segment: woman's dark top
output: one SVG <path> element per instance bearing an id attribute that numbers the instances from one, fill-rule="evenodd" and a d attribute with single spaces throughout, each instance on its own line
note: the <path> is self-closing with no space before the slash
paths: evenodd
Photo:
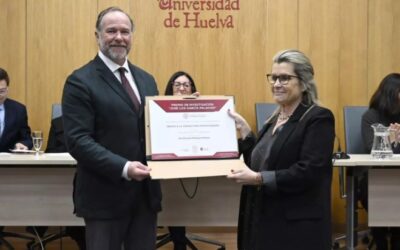
<path id="1" fill-rule="evenodd" d="M 263 178 L 263 186 L 244 185 L 242 189 L 240 206 L 238 232 L 238 249 L 243 250 L 331 250 L 331 200 L 332 156 L 335 132 L 333 115 L 328 109 L 318 106 L 307 106 L 300 104 L 286 123 L 272 136 L 272 130 L 276 122 L 276 117 L 271 118 L 260 132 L 258 140 L 252 134 L 244 140 L 240 140 L 239 147 L 244 156 L 247 165 L 256 171 L 260 171 Z"/>

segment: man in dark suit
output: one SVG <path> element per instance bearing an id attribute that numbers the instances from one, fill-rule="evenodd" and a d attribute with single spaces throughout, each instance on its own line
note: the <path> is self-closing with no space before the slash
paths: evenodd
<path id="1" fill-rule="evenodd" d="M 7 97 L 8 97 L 9 77 L 7 73 L 4 69 L 0 68 L 0 152 L 9 152 L 10 149 L 27 149 L 32 148 L 31 130 L 28 124 L 28 120 L 26 108 L 24 105 Z"/>
<path id="2" fill-rule="evenodd" d="M 145 250 L 155 249 L 157 213 L 161 210 L 161 191 L 159 182 L 150 180 L 150 170 L 146 165 L 145 146 L 144 111 L 145 96 L 159 95 L 154 77 L 126 60 L 130 50 L 132 34 L 134 27 L 132 20 L 127 13 L 116 7 L 111 7 L 101 12 L 98 16 L 95 34 L 99 48 L 98 55 L 86 65 L 75 71 L 67 78 L 64 88 L 62 103 L 64 130 L 68 151 L 77 161 L 77 173 L 74 192 L 75 210 L 77 216 L 84 218 L 86 229 L 86 241 L 88 250 L 112 250 L 121 249 L 122 244 L 126 250 L 140 249 Z"/>

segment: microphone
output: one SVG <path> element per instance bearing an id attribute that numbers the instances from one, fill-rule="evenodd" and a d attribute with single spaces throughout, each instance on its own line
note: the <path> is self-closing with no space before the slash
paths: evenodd
<path id="1" fill-rule="evenodd" d="M 335 159 L 350 159 L 350 156 L 341 150 L 341 146 L 339 137 L 336 134 L 335 137 L 336 141 L 337 139 L 338 144 L 337 151 L 333 153 L 333 154 L 332 158 Z"/>

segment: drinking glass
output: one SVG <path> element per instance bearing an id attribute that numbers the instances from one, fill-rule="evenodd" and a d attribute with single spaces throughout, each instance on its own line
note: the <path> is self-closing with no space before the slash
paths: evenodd
<path id="1" fill-rule="evenodd" d="M 36 155 L 40 155 L 39 154 L 43 141 L 43 135 L 42 131 L 36 130 L 37 131 L 33 131 L 32 134 L 33 147 L 36 153 Z"/>

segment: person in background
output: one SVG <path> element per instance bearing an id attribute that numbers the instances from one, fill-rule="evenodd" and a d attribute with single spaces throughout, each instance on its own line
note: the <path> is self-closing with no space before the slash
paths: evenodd
<path id="1" fill-rule="evenodd" d="M 241 136 L 239 144 L 240 151 L 244 156 L 248 168 L 240 170 L 232 170 L 228 177 L 243 185 L 241 195 L 238 234 L 238 248 L 242 250 L 246 249 L 257 250 L 331 250 L 331 202 L 332 156 L 335 132 L 334 124 L 334 117 L 331 111 L 319 105 L 314 77 L 314 71 L 310 61 L 303 53 L 297 50 L 286 50 L 277 53 L 273 59 L 272 72 L 267 77 L 275 101 L 278 105 L 277 109 L 264 125 L 257 138 L 251 132 L 250 127 L 244 118 L 233 111 L 228 111 L 235 121 Z"/>
<path id="2" fill-rule="evenodd" d="M 196 88 L 195 83 L 191 76 L 187 73 L 182 71 L 178 71 L 172 75 L 167 84 L 165 91 L 165 95 L 190 95 L 194 94 L 198 95 Z M 175 226 L 173 227 L 168 227 L 171 239 L 174 245 L 174 250 L 185 250 L 189 240 L 187 239 L 186 234 L 186 230 L 184 226 Z"/>
<path id="3" fill-rule="evenodd" d="M 60 116 L 53 119 L 52 119 L 50 128 L 49 133 L 47 145 L 46 149 L 46 153 L 57 153 L 68 152 L 65 142 L 64 132 L 64 128 L 62 118 L 62 116 Z"/>
<path id="4" fill-rule="evenodd" d="M 131 63 L 127 58 L 131 48 L 134 25 L 130 16 L 118 7 L 110 7 L 100 12 L 97 19 L 95 34 L 99 49 L 98 53 L 94 59 L 68 76 L 63 91 L 62 106 L 64 130 L 67 148 L 70 154 L 77 160 L 76 177 L 74 185 L 74 196 L 75 212 L 78 217 L 83 217 L 86 228 L 86 246 L 88 250 L 115 250 L 123 248 L 127 250 L 154 250 L 156 242 L 157 214 L 161 209 L 161 190 L 159 181 L 151 180 L 150 175 L 151 170 L 146 164 L 144 110 L 145 97 L 158 95 L 157 85 L 153 76 Z"/>
<path id="5" fill-rule="evenodd" d="M 369 109 L 363 114 L 361 128 L 366 153 L 370 153 L 373 145 L 374 132 L 371 126 L 372 124 L 379 123 L 385 126 L 389 126 L 398 131 L 399 131 L 400 121 L 400 73 L 391 73 L 384 78 L 371 98 L 369 104 Z M 400 227 L 372 227 L 371 232 L 376 244 L 376 250 L 400 250 Z M 360 197 L 361 203 L 368 212 L 368 177 L 366 172 L 360 180 Z M 393 153 L 400 154 L 400 144 L 393 144 Z M 389 246 L 387 236 L 388 238 L 390 235 L 390 249 Z"/>
<path id="6" fill-rule="evenodd" d="M 28 125 L 28 119 L 26 107 L 22 104 L 12 99 L 8 98 L 8 91 L 10 80 L 7 72 L 2 68 L 0 68 L 0 152 L 9 152 L 10 149 L 14 149 L 27 150 L 32 148 L 31 128 Z"/>

